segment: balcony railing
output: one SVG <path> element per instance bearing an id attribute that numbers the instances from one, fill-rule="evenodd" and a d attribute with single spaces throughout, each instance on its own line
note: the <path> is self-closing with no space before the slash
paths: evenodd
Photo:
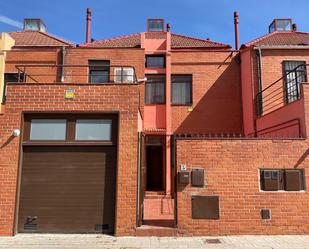
<path id="1" fill-rule="evenodd" d="M 57 82 L 66 83 L 94 83 L 96 84 L 113 83 L 125 84 L 130 83 L 138 83 L 136 75 L 136 71 L 133 66 L 115 65 L 104 66 L 100 65 L 68 65 L 44 64 L 46 65 L 38 64 L 27 64 L 23 65 L 15 65 L 18 73 L 17 82 L 22 83 L 59 83 Z"/>
<path id="2" fill-rule="evenodd" d="M 259 92 L 257 93 L 255 101 L 256 105 L 256 112 L 258 116 L 261 116 L 276 110 L 283 106 L 293 102 L 301 98 L 300 83 L 307 81 L 307 77 L 306 68 L 308 64 L 301 64 L 283 75 L 283 76 Z M 300 70 L 300 68 L 304 68 L 304 70 Z"/>

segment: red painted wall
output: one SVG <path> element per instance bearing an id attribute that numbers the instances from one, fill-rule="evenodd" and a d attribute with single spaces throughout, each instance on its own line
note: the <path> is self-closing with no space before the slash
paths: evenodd
<path id="1" fill-rule="evenodd" d="M 256 122 L 257 132 L 258 136 L 270 136 L 293 137 L 305 137 L 306 135 L 304 104 L 304 98 L 296 101 L 278 109 L 259 118 L 257 118 Z"/>
<path id="2" fill-rule="evenodd" d="M 199 51 L 195 52 L 172 52 L 172 74 L 192 74 L 193 78 L 192 83 L 193 98 L 192 111 L 188 111 L 189 106 L 172 106 L 172 130 L 177 133 L 219 133 L 223 132 L 232 133 L 242 133 L 242 106 L 241 93 L 240 66 L 235 59 L 236 53 L 228 52 L 206 52 Z"/>
<path id="3" fill-rule="evenodd" d="M 243 120 L 244 134 L 246 135 L 254 133 L 255 106 L 254 99 L 253 71 L 252 58 L 252 51 L 251 49 L 247 49 L 240 52 L 241 60 L 241 76 L 242 96 L 242 100 Z"/>

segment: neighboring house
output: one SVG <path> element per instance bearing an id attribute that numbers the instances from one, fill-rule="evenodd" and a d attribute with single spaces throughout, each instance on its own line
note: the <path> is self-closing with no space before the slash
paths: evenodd
<path id="1" fill-rule="evenodd" d="M 14 46 L 15 42 L 13 38 L 9 35 L 6 33 L 1 33 L 0 40 L 0 91 L 1 107 L 0 111 L 1 113 L 3 112 L 2 105 L 4 100 L 3 99 L 3 98 L 5 94 L 5 86 L 3 85 L 4 79 L 5 81 L 4 75 L 5 71 L 6 53 L 9 50 Z"/>
<path id="2" fill-rule="evenodd" d="M 309 181 L 307 153 L 308 107 L 308 91 L 306 81 L 306 66 L 300 63 L 307 62 L 307 34 L 292 30 L 291 20 L 275 20 L 268 35 L 243 45 L 240 50 L 233 50 L 230 45 L 173 33 L 163 19 L 147 19 L 147 31 L 115 38 L 90 42 L 88 33 L 87 42 L 77 46 L 48 34 L 42 21 L 38 19 L 26 19 L 25 30 L 10 33 L 16 42 L 12 50 L 7 52 L 5 72 L 6 79 L 5 112 L 0 118 L 1 151 L 0 158 L 0 235 L 11 235 L 24 232 L 73 233 L 112 233 L 116 235 L 180 235 L 271 234 L 308 234 L 309 198 L 305 185 Z"/>

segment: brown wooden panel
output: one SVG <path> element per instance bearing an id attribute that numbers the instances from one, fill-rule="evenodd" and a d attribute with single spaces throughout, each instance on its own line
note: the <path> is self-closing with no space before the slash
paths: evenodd
<path id="1" fill-rule="evenodd" d="M 192 196 L 192 219 L 215 219 L 215 220 L 219 219 L 219 197 L 217 196 Z"/>
<path id="2" fill-rule="evenodd" d="M 74 233 L 103 232 L 95 229 L 102 228 L 103 225 L 105 233 L 114 233 L 115 207 L 116 173 L 116 146 L 86 146 L 82 147 L 72 146 L 24 146 L 21 184 L 18 232 L 27 232 L 30 230 L 25 230 L 25 224 L 36 224 L 36 228 L 35 232 L 68 233 Z"/>

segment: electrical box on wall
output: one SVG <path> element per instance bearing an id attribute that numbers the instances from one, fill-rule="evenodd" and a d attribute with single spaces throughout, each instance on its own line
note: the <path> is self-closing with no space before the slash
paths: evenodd
<path id="1" fill-rule="evenodd" d="M 190 180 L 190 173 L 186 171 L 182 171 L 178 172 L 178 183 L 181 184 L 189 184 Z"/>
<path id="2" fill-rule="evenodd" d="M 204 185 L 204 169 L 192 169 L 191 176 L 191 182 L 192 186 L 197 187 L 203 187 Z"/>

